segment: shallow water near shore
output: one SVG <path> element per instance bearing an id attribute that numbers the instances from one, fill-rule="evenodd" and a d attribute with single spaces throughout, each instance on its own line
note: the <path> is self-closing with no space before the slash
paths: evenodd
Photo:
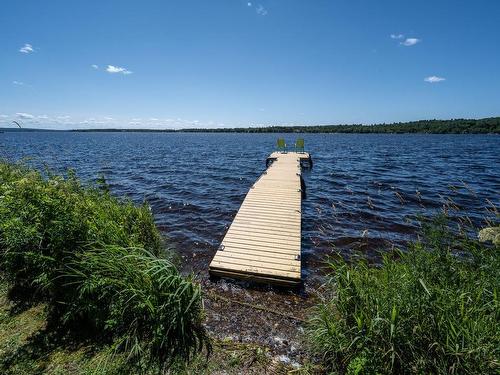
<path id="1" fill-rule="evenodd" d="M 380 249 L 401 246 L 415 235 L 417 214 L 433 212 L 442 208 L 448 197 L 479 224 L 486 213 L 486 207 L 500 204 L 500 137 L 493 135 L 466 135 L 286 134 L 282 135 L 290 145 L 297 137 L 303 137 L 314 162 L 313 170 L 304 172 L 308 196 L 303 202 L 303 277 L 306 284 L 318 282 L 322 260 L 335 249 L 348 255 L 358 251 L 374 259 Z M 61 174 L 71 167 L 83 180 L 92 181 L 103 174 L 114 195 L 129 197 L 137 202 L 147 201 L 151 205 L 158 227 L 182 256 L 185 268 L 203 273 L 251 185 L 265 169 L 265 159 L 273 150 L 278 134 L 100 133 L 37 132 L 33 133 L 1 133 L 0 157 L 12 160 L 26 159 L 29 164 L 39 167 L 46 166 Z"/>

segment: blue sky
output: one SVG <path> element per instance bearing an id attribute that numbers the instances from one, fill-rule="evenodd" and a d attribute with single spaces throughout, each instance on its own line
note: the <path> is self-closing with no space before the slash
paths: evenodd
<path id="1" fill-rule="evenodd" d="M 377 1 L 369 0 L 274 0 L 244 1 L 237 0 L 121 1 L 43 1 L 3 0 L 0 6 L 0 126 L 7 126 L 15 118 L 30 127 L 59 128 L 131 127 L 136 128 L 175 128 L 293 124 L 375 123 L 437 118 L 476 118 L 500 115 L 500 0 Z"/>

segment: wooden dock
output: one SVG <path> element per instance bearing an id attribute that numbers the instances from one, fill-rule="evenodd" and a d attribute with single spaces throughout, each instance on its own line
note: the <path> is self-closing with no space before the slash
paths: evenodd
<path id="1" fill-rule="evenodd" d="M 302 165 L 312 166 L 311 156 L 307 153 L 286 152 L 288 153 L 274 152 L 269 157 L 266 162 L 267 169 L 259 178 L 250 189 L 216 253 L 209 267 L 210 274 L 215 276 L 226 277 L 290 286 L 298 286 L 301 282 L 301 202 L 305 187 L 301 177 Z"/>

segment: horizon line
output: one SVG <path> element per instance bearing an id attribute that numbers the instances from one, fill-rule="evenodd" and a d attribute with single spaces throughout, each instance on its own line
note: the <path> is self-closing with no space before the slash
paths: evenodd
<path id="1" fill-rule="evenodd" d="M 331 124 L 299 125 L 257 125 L 229 127 L 206 128 L 202 127 L 198 128 L 143 128 L 113 127 L 95 128 L 91 127 L 87 128 L 71 128 L 61 129 L 37 127 L 22 127 L 18 128 L 4 127 L 0 127 L 1 131 L 47 131 L 66 132 L 95 131 L 110 132 L 115 131 L 142 132 L 201 132 L 205 131 L 210 132 L 216 132 L 214 131 L 224 132 L 224 130 L 233 132 L 238 130 L 257 129 L 289 128 L 296 129 L 307 128 L 346 127 L 361 127 L 384 126 L 398 125 L 402 126 L 415 123 L 426 122 L 476 121 L 493 120 L 500 119 L 500 116 L 494 116 L 479 118 L 468 118 L 430 119 L 423 119 L 407 121 L 370 123 Z"/>

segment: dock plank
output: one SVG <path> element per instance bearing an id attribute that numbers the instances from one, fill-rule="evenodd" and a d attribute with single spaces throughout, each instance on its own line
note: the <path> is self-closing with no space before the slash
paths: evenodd
<path id="1" fill-rule="evenodd" d="M 301 183 L 301 159 L 306 159 L 310 161 L 310 155 L 306 153 L 279 153 L 275 152 L 270 155 L 273 162 L 250 188 L 209 267 L 210 273 L 217 276 L 236 278 L 290 286 L 299 284 L 301 280 L 301 202 L 302 198 Z"/>

